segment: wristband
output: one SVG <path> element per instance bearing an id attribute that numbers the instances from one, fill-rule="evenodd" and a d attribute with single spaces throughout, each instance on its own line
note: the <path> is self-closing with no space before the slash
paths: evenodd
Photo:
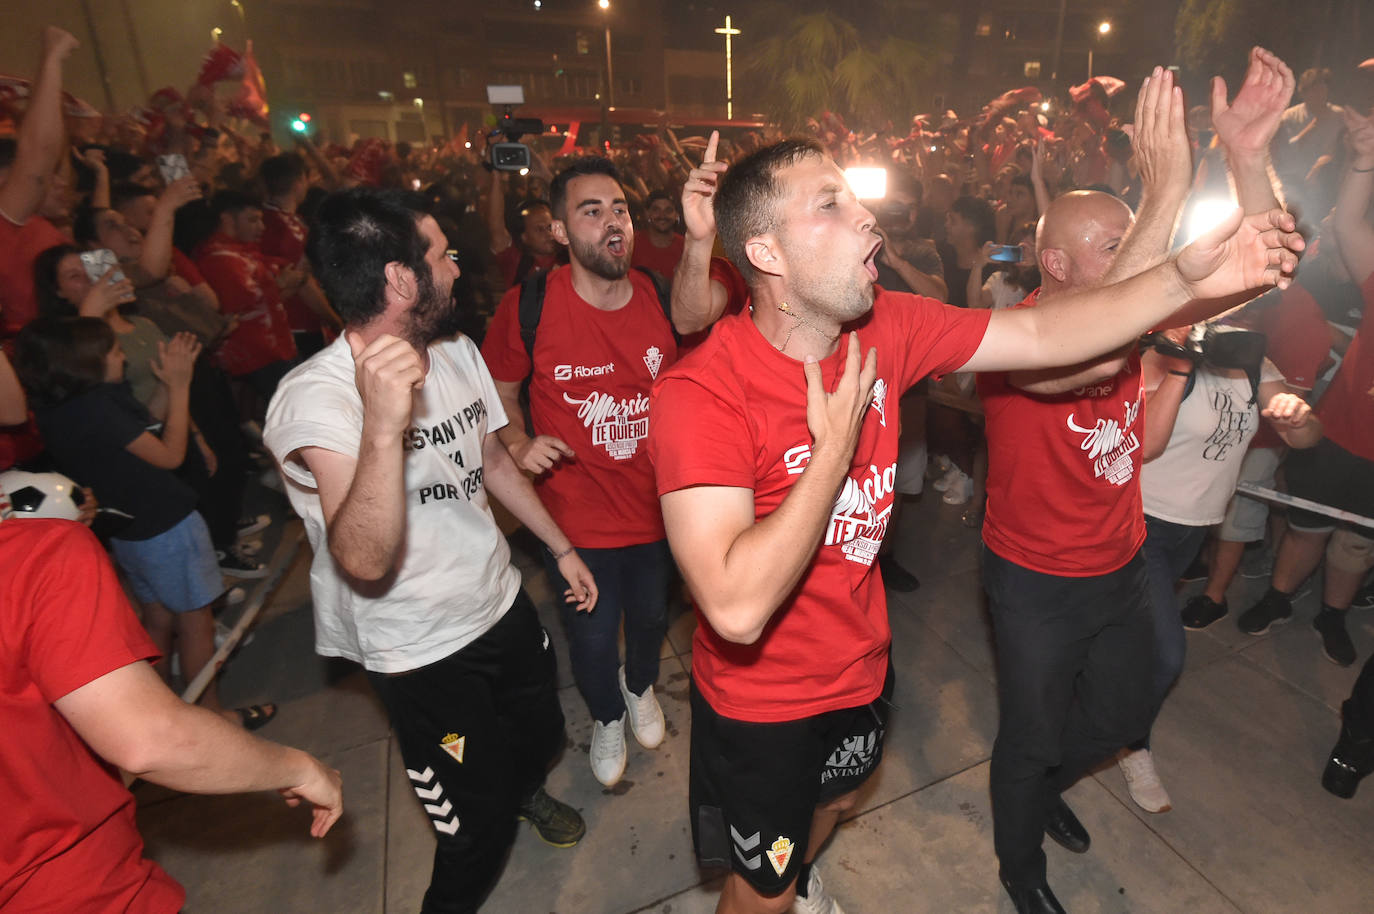
<path id="1" fill-rule="evenodd" d="M 575 546 L 570 545 L 568 548 L 560 552 L 555 553 L 550 550 L 550 554 L 553 560 L 556 562 L 569 555 L 575 550 Z"/>

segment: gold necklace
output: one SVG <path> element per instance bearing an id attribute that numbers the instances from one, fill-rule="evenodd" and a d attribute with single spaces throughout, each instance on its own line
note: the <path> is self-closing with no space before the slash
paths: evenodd
<path id="1" fill-rule="evenodd" d="M 782 301 L 776 306 L 779 311 L 794 319 L 795 322 L 789 330 L 778 350 L 784 354 L 792 334 L 798 326 L 804 325 L 823 339 L 832 344 L 838 339 L 838 335 L 832 336 L 793 310 L 787 301 Z"/>

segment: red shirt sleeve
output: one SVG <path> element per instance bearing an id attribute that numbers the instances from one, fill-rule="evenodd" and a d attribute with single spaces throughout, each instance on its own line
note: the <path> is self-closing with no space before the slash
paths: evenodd
<path id="1" fill-rule="evenodd" d="M 694 378 L 669 377 L 655 387 L 652 396 L 649 441 L 649 455 L 655 471 L 657 489 L 660 495 L 697 485 L 727 486 L 754 489 L 757 479 L 750 423 L 740 408 L 712 392 Z"/>
<path id="2" fill-rule="evenodd" d="M 749 293 L 748 287 L 741 273 L 728 259 L 713 256 L 710 260 L 709 276 L 710 280 L 720 283 L 727 292 L 727 302 L 723 315 L 735 314 L 743 310 L 748 303 Z"/>
<path id="3" fill-rule="evenodd" d="M 172 252 L 174 273 L 193 287 L 200 285 L 206 282 L 205 278 L 192 260 L 178 249 L 174 247 Z"/>
<path id="4" fill-rule="evenodd" d="M 506 383 L 520 382 L 529 376 L 533 365 L 520 334 L 519 317 L 519 305 L 520 287 L 509 288 L 503 297 L 491 321 L 482 345 L 482 355 L 494 380 Z"/>

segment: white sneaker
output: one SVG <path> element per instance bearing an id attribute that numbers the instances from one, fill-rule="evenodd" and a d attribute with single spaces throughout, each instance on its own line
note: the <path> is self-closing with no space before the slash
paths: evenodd
<path id="1" fill-rule="evenodd" d="M 813 864 L 811 868 L 806 897 L 796 896 L 793 905 L 793 911 L 797 914 L 844 914 L 843 910 L 833 897 L 826 894 L 817 867 Z"/>
<path id="2" fill-rule="evenodd" d="M 643 748 L 654 749 L 662 742 L 665 732 L 664 716 L 651 684 L 639 697 L 629 691 L 625 679 L 625 669 L 623 665 L 618 670 L 619 687 L 624 699 L 631 729 L 637 741 Z"/>
<path id="3" fill-rule="evenodd" d="M 942 499 L 945 503 L 953 505 L 961 505 L 966 503 L 971 499 L 973 491 L 973 483 L 972 478 L 956 468 L 951 471 L 953 478 L 945 490 Z"/>
<path id="4" fill-rule="evenodd" d="M 1171 810 L 1171 800 L 1157 774 L 1151 753 L 1148 749 L 1126 751 L 1118 760 L 1118 764 L 1123 774 L 1132 800 L 1141 808 L 1150 813 L 1163 813 Z"/>
<path id="5" fill-rule="evenodd" d="M 606 787 L 614 786 L 622 777 L 626 766 L 627 752 L 624 734 L 624 714 L 619 719 L 607 725 L 595 720 L 589 752 L 590 764 L 595 778 Z"/>
<path id="6" fill-rule="evenodd" d="M 951 463 L 947 471 L 939 478 L 932 483 L 932 488 L 936 491 L 943 492 L 947 491 L 954 482 L 960 477 L 964 475 L 955 464 Z"/>

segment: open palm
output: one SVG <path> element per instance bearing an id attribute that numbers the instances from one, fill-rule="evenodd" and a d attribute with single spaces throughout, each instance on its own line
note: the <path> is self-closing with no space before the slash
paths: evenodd
<path id="1" fill-rule="evenodd" d="M 1212 117 L 1214 127 L 1221 142 L 1233 151 L 1258 153 L 1266 150 L 1277 130 L 1282 115 L 1292 97 L 1295 81 L 1291 69 L 1272 53 L 1258 47 L 1252 49 L 1246 76 L 1234 100 L 1228 105 L 1226 100 L 1227 90 L 1225 82 L 1221 77 L 1214 77 L 1212 83 Z"/>

